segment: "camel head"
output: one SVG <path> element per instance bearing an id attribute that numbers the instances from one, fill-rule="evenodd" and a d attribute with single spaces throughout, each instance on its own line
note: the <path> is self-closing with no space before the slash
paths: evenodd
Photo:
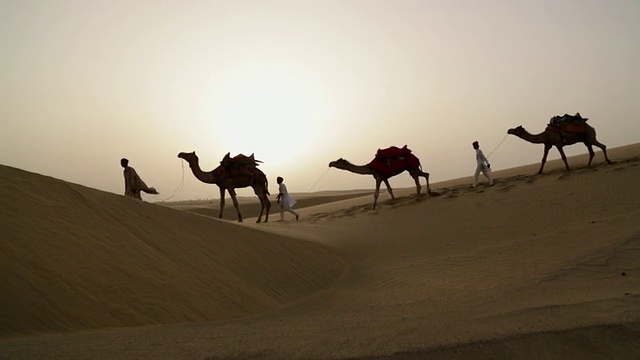
<path id="1" fill-rule="evenodd" d="M 198 159 L 199 160 L 194 150 L 194 152 L 190 152 L 186 153 L 187 152 L 181 152 L 178 154 L 178 158 L 180 158 L 186 161 L 191 165 L 191 164 L 198 163 Z"/>
<path id="2" fill-rule="evenodd" d="M 340 169 L 347 169 L 350 164 L 348 161 L 342 158 L 339 158 L 338 160 L 330 162 L 329 165 L 329 167 L 334 167 Z"/>
<path id="3" fill-rule="evenodd" d="M 507 133 L 509 134 L 518 136 L 523 134 L 527 132 L 526 131 L 522 126 L 519 126 L 515 128 L 508 129 Z"/>

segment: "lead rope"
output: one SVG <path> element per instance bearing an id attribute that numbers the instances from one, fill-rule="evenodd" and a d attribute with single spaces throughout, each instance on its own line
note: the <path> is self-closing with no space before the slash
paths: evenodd
<path id="1" fill-rule="evenodd" d="M 182 188 L 184 184 L 184 161 L 181 160 L 182 168 L 182 177 L 178 186 L 174 191 L 170 197 L 163 199 L 157 201 L 159 202 L 163 202 L 171 199 L 178 194 L 178 193 Z"/>
<path id="2" fill-rule="evenodd" d="M 488 158 L 502 145 L 507 138 L 509 134 L 507 134 L 497 146 L 487 155 L 487 159 Z"/>
<path id="3" fill-rule="evenodd" d="M 329 166 L 327 169 L 321 176 L 312 186 L 307 192 L 311 192 L 311 191 L 319 182 L 327 173 L 330 169 Z"/>

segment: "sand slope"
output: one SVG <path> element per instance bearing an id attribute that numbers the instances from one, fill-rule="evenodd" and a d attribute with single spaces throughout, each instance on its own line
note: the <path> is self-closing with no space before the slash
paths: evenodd
<path id="1" fill-rule="evenodd" d="M 640 359 L 640 261 L 640 145 L 610 151 L 617 164 L 584 167 L 583 157 L 569 159 L 575 171 L 565 173 L 558 162 L 550 162 L 543 176 L 531 176 L 538 164 L 496 173 L 496 186 L 471 189 L 467 178 L 432 186 L 440 195 L 416 201 L 411 189 L 398 189 L 399 199 L 392 201 L 381 198 L 378 209 L 371 210 L 371 195 L 352 198 L 301 209 L 302 220 L 263 224 L 208 221 L 205 217 L 197 220 L 235 238 L 251 233 L 277 256 L 313 248 L 309 241 L 317 244 L 318 251 L 304 253 L 305 262 L 291 267 L 299 269 L 320 254 L 335 266 L 316 266 L 332 274 L 319 276 L 332 284 L 309 296 L 247 316 L 229 320 L 148 327 L 133 327 L 49 336 L 7 337 L 0 341 L 0 352 L 8 358 L 147 359 L 167 358 L 202 359 L 234 358 L 359 359 L 467 359 L 471 358 L 502 359 L 525 358 Z M 184 222 L 197 216 L 137 202 L 116 207 L 116 198 L 98 219 L 129 211 L 122 223 L 131 228 L 139 222 L 162 220 L 161 230 L 164 223 Z M 244 297 L 242 291 L 254 295 L 254 282 L 238 284 L 237 293 L 211 303 L 221 307 L 240 307 L 257 302 L 250 296 Z M 208 233 L 183 228 L 175 237 L 201 245 L 210 240 L 196 240 Z M 240 260 L 252 251 L 238 248 L 239 253 L 229 250 L 215 260 L 221 262 L 230 256 Z M 303 278 L 319 271 L 307 268 L 288 284 L 306 284 Z M 181 289 L 196 297 L 203 287 L 194 282 Z M 260 276 L 264 269 L 246 266 L 244 276 Z M 137 301 L 118 291 L 116 297 L 129 307 Z M 190 249 L 167 249 L 167 260 Z M 34 332 L 39 320 L 25 321 L 26 331 Z M 323 286 L 319 280 L 304 288 L 310 292 Z M 104 238 L 109 229 L 96 229 L 95 238 Z M 102 204 L 94 203 L 85 212 L 102 209 Z M 171 295 L 166 295 L 167 306 L 177 306 Z M 72 321 L 78 314 L 66 314 L 60 320 Z M 33 277 L 44 277 L 43 271 L 33 271 Z M 55 293 L 44 281 L 39 287 Z M 340 265 L 344 263 L 344 272 L 336 279 Z M 327 252 L 327 248 L 339 256 L 343 263 Z M 290 242 L 298 238 L 300 249 Z M 231 270 L 224 276 L 239 276 Z M 74 199 L 66 193 L 64 202 Z M 128 247 L 126 253 L 140 253 Z M 159 259 L 147 262 L 152 267 Z M 108 220 L 110 227 L 119 222 Z M 88 311 L 97 317 L 95 308 Z"/>
<path id="2" fill-rule="evenodd" d="M 293 193 L 292 195 L 296 201 L 295 208 L 298 209 L 315 206 L 322 204 L 333 203 L 338 201 L 360 197 L 370 192 L 364 191 L 345 191 L 335 194 L 324 192 L 309 195 Z M 172 208 L 191 212 L 209 217 L 218 218 L 220 206 L 219 199 L 211 200 L 192 201 L 170 202 L 159 203 L 157 204 Z M 256 197 L 239 197 L 238 200 L 241 213 L 244 219 L 254 219 L 250 221 L 255 221 L 260 213 L 261 206 Z M 238 219 L 236 211 L 228 194 L 227 195 L 222 219 L 234 221 Z M 270 218 L 271 221 L 279 220 L 279 207 L 275 200 L 277 193 L 270 196 L 271 205 Z"/>
<path id="3" fill-rule="evenodd" d="M 320 245 L 288 239 L 107 193 L 8 167 L 0 167 L 0 197 L 3 203 L 0 213 L 0 294 L 0 336 L 119 327 L 230 319 L 271 309 L 306 295 L 330 284 L 342 271 L 343 265 L 339 258 Z"/>

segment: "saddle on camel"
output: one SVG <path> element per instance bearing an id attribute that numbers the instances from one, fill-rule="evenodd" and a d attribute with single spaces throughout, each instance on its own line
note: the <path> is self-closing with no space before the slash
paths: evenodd
<path id="1" fill-rule="evenodd" d="M 230 153 L 227 153 L 223 158 L 220 163 L 225 171 L 230 175 L 234 177 L 239 176 L 252 176 L 253 171 L 262 161 L 255 159 L 254 154 L 247 156 L 243 154 L 239 154 L 233 157 L 230 157 Z"/>
<path id="2" fill-rule="evenodd" d="M 558 115 L 551 118 L 549 124 L 547 125 L 547 129 L 561 134 L 561 138 L 565 133 L 586 134 L 587 130 L 586 122 L 589 118 L 583 118 L 579 112 L 574 115 L 565 114 L 561 116 Z"/>
<path id="3" fill-rule="evenodd" d="M 420 168 L 420 161 L 405 144 L 402 148 L 394 146 L 387 148 L 378 150 L 374 158 L 374 159 L 366 165 L 385 178 L 388 178 L 399 174 L 408 169 L 406 166 Z"/>

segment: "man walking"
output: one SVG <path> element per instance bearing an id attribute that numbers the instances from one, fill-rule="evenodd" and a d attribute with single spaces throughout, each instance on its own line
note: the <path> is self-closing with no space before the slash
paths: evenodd
<path id="1" fill-rule="evenodd" d="M 141 196 L 141 192 L 144 192 L 148 194 L 158 194 L 155 188 L 147 186 L 143 180 L 139 177 L 134 168 L 128 166 L 129 161 L 125 158 L 121 158 L 121 165 L 124 169 L 123 173 L 125 182 L 125 191 L 124 195 L 130 197 L 142 200 Z"/>
<path id="2" fill-rule="evenodd" d="M 473 141 L 472 145 L 476 152 L 477 167 L 475 172 L 473 184 L 474 189 L 477 185 L 480 173 L 482 173 L 489 181 L 489 185 L 492 186 L 493 184 L 493 180 L 491 176 L 490 164 L 480 148 L 478 141 Z"/>
<path id="3" fill-rule="evenodd" d="M 283 181 L 283 177 L 277 177 L 277 182 L 279 185 L 279 193 L 277 196 L 277 202 L 280 206 L 281 221 L 284 221 L 284 215 L 285 211 L 292 213 L 296 218 L 296 222 L 299 218 L 299 214 L 292 208 L 296 202 L 288 193 L 286 186 Z"/>

